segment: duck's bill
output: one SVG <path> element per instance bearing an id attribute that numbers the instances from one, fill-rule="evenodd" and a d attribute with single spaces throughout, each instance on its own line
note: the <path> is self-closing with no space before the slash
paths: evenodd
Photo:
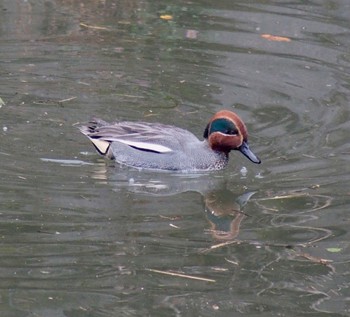
<path id="1" fill-rule="evenodd" d="M 261 161 L 250 149 L 247 142 L 245 140 L 240 147 L 239 146 L 238 150 L 251 161 L 254 163 L 259 164 L 261 163 Z"/>

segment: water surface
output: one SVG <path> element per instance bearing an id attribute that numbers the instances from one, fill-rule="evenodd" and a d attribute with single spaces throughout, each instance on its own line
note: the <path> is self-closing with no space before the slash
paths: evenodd
<path id="1" fill-rule="evenodd" d="M 0 109 L 1 156 L 0 224 L 1 234 L 0 285 L 1 311 L 4 316 L 349 316 L 349 210 L 350 204 L 349 157 L 350 29 L 348 1 L 285 2 L 281 1 L 175 1 L 18 1 L 3 1 L 0 7 L 0 96 L 4 103 Z M 101 159 L 77 127 L 95 115 L 107 120 L 142 120 L 172 124 L 188 129 L 200 137 L 210 115 L 223 108 L 235 110 L 248 125 L 251 146 L 264 163 L 255 166 L 238 153 L 232 153 L 229 167 L 222 172 L 191 175 L 149 172 L 130 169 Z"/>

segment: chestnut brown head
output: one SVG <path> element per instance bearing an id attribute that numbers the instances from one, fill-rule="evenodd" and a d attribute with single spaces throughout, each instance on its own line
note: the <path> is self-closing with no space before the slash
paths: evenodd
<path id="1" fill-rule="evenodd" d="M 223 152 L 227 154 L 232 150 L 238 150 L 250 160 L 254 163 L 259 164 L 262 162 L 250 149 L 248 145 L 248 136 L 247 129 L 245 125 L 239 116 L 233 112 L 227 110 L 223 110 L 216 113 L 210 120 L 204 132 L 204 138 L 207 139 L 210 146 L 214 151 Z"/>

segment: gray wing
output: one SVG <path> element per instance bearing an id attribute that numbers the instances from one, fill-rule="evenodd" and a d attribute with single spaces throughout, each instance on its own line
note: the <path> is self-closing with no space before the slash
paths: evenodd
<path id="1" fill-rule="evenodd" d="M 88 126 L 84 126 L 80 128 L 81 132 L 90 138 L 90 139 L 102 154 L 107 151 L 103 148 L 101 151 L 99 144 L 104 145 L 108 147 L 111 142 L 120 142 L 141 150 L 146 150 L 161 153 L 172 152 L 173 150 L 182 148 L 183 142 L 186 139 L 186 143 L 199 141 L 192 133 L 183 129 L 173 126 L 156 123 L 142 122 L 119 122 L 111 124 L 101 120 L 97 119 L 90 122 Z"/>

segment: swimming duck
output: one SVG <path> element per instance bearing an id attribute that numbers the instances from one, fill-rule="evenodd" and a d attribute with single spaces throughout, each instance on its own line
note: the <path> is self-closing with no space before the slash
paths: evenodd
<path id="1" fill-rule="evenodd" d="M 261 163 L 260 159 L 249 149 L 247 138 L 248 136 L 246 126 L 236 113 L 227 110 L 223 110 L 216 113 L 209 121 L 204 132 L 204 140 L 200 141 L 195 135 L 188 131 L 174 126 L 157 123 L 141 122 L 118 122 L 110 124 L 100 119 L 91 120 L 88 125 L 80 127 L 80 131 L 89 138 L 98 152 L 102 155 L 115 160 L 119 163 L 138 168 L 190 172 L 216 170 L 222 169 L 227 165 L 230 150 L 238 150 L 251 161 L 257 164 Z"/>

